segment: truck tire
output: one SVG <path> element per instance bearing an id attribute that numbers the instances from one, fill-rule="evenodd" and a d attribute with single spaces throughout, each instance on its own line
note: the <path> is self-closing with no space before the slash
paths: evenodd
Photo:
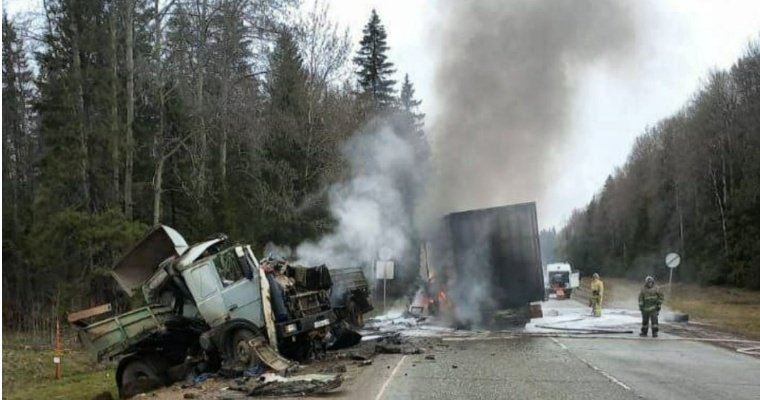
<path id="1" fill-rule="evenodd" d="M 166 369 L 161 362 L 152 358 L 133 357 L 123 361 L 127 363 L 119 368 L 120 374 L 117 379 L 119 394 L 120 398 L 127 398 L 159 388 L 166 384 Z"/>
<path id="2" fill-rule="evenodd" d="M 363 328 L 364 324 L 364 317 L 363 315 L 354 301 L 350 300 L 347 305 L 347 321 L 355 327 L 359 328 Z"/>
<path id="3" fill-rule="evenodd" d="M 238 364 L 246 367 L 257 364 L 259 361 L 258 357 L 248 342 L 256 337 L 258 334 L 248 329 L 242 328 L 233 332 L 226 355 L 228 360 L 233 361 Z"/>

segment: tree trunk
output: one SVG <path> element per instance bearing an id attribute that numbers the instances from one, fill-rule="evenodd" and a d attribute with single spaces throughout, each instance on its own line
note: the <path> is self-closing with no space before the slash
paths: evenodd
<path id="1" fill-rule="evenodd" d="M 191 136 L 187 136 L 178 143 L 167 153 L 160 156 L 156 165 L 153 181 L 153 225 L 158 225 L 160 221 L 161 207 L 162 187 L 163 171 L 167 160 L 183 146 L 184 142 Z"/>
<path id="2" fill-rule="evenodd" d="M 133 133 L 134 111 L 134 68 L 133 49 L 134 43 L 133 34 L 134 0 L 126 0 L 126 14 L 125 18 L 126 40 L 126 70 L 127 74 L 126 93 L 127 97 L 126 108 L 127 119 L 126 121 L 125 154 L 124 191 L 124 209 L 126 218 L 131 221 L 133 212 L 132 188 L 134 156 L 134 140 Z"/>
<path id="3" fill-rule="evenodd" d="M 716 199 L 716 203 L 718 207 L 721 220 L 722 235 L 724 252 L 724 253 L 727 258 L 729 254 L 727 232 L 727 227 L 725 213 L 725 204 L 724 199 L 721 198 L 721 192 L 718 186 L 716 173 L 710 161 L 710 173 L 712 180 L 713 192 Z"/>
<path id="4" fill-rule="evenodd" d="M 88 136 L 82 118 L 84 118 L 84 100 L 82 68 L 80 54 L 80 49 L 79 45 L 80 37 L 79 27 L 76 21 L 71 22 L 71 29 L 73 33 L 72 44 L 72 71 L 74 76 L 74 80 L 76 96 L 75 102 L 76 112 L 76 128 L 78 135 L 80 151 L 79 159 L 80 190 L 82 197 L 84 209 L 90 211 L 91 207 L 90 186 L 88 170 L 89 167 L 88 162 L 89 155 L 88 146 Z"/>
<path id="5" fill-rule="evenodd" d="M 153 225 L 155 226 L 160 223 L 160 217 L 161 211 L 160 207 L 161 203 L 162 187 L 162 178 L 164 166 L 166 158 L 164 157 L 160 157 L 156 166 L 153 182 Z"/>
<path id="6" fill-rule="evenodd" d="M 165 126 L 163 78 L 161 62 L 162 32 L 161 26 L 162 22 L 162 14 L 160 9 L 159 0 L 155 0 L 154 5 L 155 9 L 154 30 L 154 48 L 153 59 L 156 76 L 156 81 L 154 82 L 158 104 L 159 120 L 158 128 L 154 135 L 151 154 L 155 158 L 157 167 L 154 173 L 153 188 L 154 192 L 153 207 L 153 222 L 155 226 L 160 222 L 161 209 L 160 211 L 162 184 L 162 177 L 165 159 L 161 153 L 161 147 Z"/>
<path id="7" fill-rule="evenodd" d="M 199 121 L 198 128 L 200 146 L 199 153 L 199 167 L 197 177 L 197 182 L 201 197 L 205 193 L 206 183 L 206 160 L 208 152 L 207 136 L 205 126 L 204 82 L 206 70 L 205 65 L 206 61 L 205 56 L 205 47 L 207 38 L 205 25 L 206 25 L 207 0 L 202 0 L 195 5 L 201 9 L 198 10 L 199 20 L 197 44 L 198 50 L 198 64 L 196 80 L 196 110 Z"/>
<path id="8" fill-rule="evenodd" d="M 226 166 L 227 160 L 227 148 L 229 123 L 227 122 L 230 117 L 229 112 L 229 76 L 223 77 L 222 96 L 223 105 L 221 119 L 222 124 L 219 154 L 220 158 L 220 183 L 223 194 L 226 189 L 226 178 L 227 170 Z"/>
<path id="9" fill-rule="evenodd" d="M 110 18 L 110 42 L 112 74 L 111 81 L 111 95 L 112 99 L 110 120 L 112 171 L 112 187 L 111 192 L 112 206 L 118 207 L 120 202 L 119 193 L 120 189 L 119 174 L 119 138 L 120 134 L 118 127 L 118 68 L 117 45 L 117 37 L 116 33 L 117 27 L 117 10 L 115 2 L 113 2 Z"/>

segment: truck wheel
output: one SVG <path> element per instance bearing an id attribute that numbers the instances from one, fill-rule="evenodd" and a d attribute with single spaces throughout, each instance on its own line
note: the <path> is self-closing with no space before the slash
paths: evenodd
<path id="1" fill-rule="evenodd" d="M 252 365 L 258 363 L 258 358 L 253 349 L 249 343 L 250 340 L 256 337 L 255 333 L 247 329 L 239 329 L 232 334 L 232 339 L 230 343 L 231 347 L 228 353 L 229 359 L 232 360 L 241 365 L 246 366 Z"/>
<path id="2" fill-rule="evenodd" d="M 347 308 L 347 319 L 349 323 L 358 328 L 363 328 L 364 324 L 364 316 L 359 310 L 355 302 L 353 300 L 348 303 Z"/>
<path id="3" fill-rule="evenodd" d="M 164 386 L 165 382 L 165 369 L 161 368 L 160 364 L 148 359 L 136 358 L 129 360 L 127 365 L 123 368 L 120 379 L 119 392 L 120 398 L 126 398 L 134 396 L 138 394 L 148 392 Z"/>

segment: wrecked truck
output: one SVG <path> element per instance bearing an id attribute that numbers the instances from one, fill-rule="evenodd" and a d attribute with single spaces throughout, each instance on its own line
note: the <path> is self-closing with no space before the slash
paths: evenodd
<path id="1" fill-rule="evenodd" d="M 120 396 L 127 397 L 146 390 L 145 386 L 159 387 L 184 378 L 189 372 L 212 371 L 228 368 L 244 369 L 263 363 L 276 370 L 288 369 L 291 364 L 287 357 L 300 360 L 325 346 L 323 340 L 330 335 L 330 327 L 339 320 L 330 304 L 331 283 L 329 270 L 324 266 L 307 268 L 269 259 L 258 261 L 249 245 L 228 244 L 225 236 L 221 235 L 190 246 L 178 232 L 167 226 L 157 226 L 115 265 L 112 274 L 119 286 L 130 298 L 140 291 L 147 305 L 113 317 L 90 322 L 111 308 L 101 307 L 70 314 L 69 321 L 77 328 L 80 340 L 99 359 L 119 359 L 115 377 Z"/>
<path id="2" fill-rule="evenodd" d="M 544 300 L 544 277 L 541 263 L 536 208 L 536 204 L 532 202 L 450 213 L 443 218 L 438 228 L 423 246 L 421 252 L 421 276 L 425 281 L 409 310 L 419 313 L 428 308 L 449 310 L 455 324 L 464 327 L 479 325 L 491 327 L 506 327 L 523 325 L 531 318 L 531 314 L 540 312 L 540 307 L 530 303 Z"/>

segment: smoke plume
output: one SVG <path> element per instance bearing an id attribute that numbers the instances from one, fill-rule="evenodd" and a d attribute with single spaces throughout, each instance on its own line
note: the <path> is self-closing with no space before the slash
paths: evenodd
<path id="1" fill-rule="evenodd" d="M 439 60 L 435 83 L 439 109 L 432 127 L 435 173 L 427 197 L 418 213 L 434 227 L 437 218 L 449 212 L 531 201 L 536 201 L 540 208 L 562 148 L 571 131 L 574 96 L 582 70 L 602 62 L 619 65 L 631 51 L 634 41 L 634 18 L 627 2 L 608 0 L 546 0 L 476 1 L 444 0 L 444 14 L 439 32 Z M 482 249 L 471 249 L 473 265 L 459 266 L 459 270 L 473 272 L 457 276 L 449 282 L 457 320 L 480 324 L 480 311 L 492 298 L 482 281 L 482 271 L 488 268 L 488 259 L 479 266 L 477 261 Z"/>
<path id="2" fill-rule="evenodd" d="M 391 127 L 384 125 L 369 131 L 356 134 L 344 148 L 344 157 L 349 161 L 351 179 L 331 186 L 329 193 L 330 210 L 337 224 L 333 232 L 323 237 L 319 241 L 303 243 L 297 247 L 296 253 L 301 262 L 308 265 L 325 264 L 336 267 L 346 267 L 357 266 L 378 259 L 378 251 L 383 248 L 390 250 L 389 255 L 396 260 L 406 257 L 412 252 L 412 237 L 414 230 L 411 216 L 412 212 L 410 187 L 418 186 L 422 171 L 411 144 L 395 133 Z"/>
<path id="3" fill-rule="evenodd" d="M 451 211 L 530 201 L 541 201 L 547 187 L 551 186 L 551 174 L 570 129 L 575 88 L 581 71 L 600 62 L 620 63 L 630 51 L 634 41 L 634 24 L 629 2 L 608 0 L 547 0 L 475 1 L 443 0 L 445 9 L 437 40 L 440 46 L 435 85 L 439 110 L 432 129 L 437 173 L 423 208 L 432 211 L 431 218 Z"/>

